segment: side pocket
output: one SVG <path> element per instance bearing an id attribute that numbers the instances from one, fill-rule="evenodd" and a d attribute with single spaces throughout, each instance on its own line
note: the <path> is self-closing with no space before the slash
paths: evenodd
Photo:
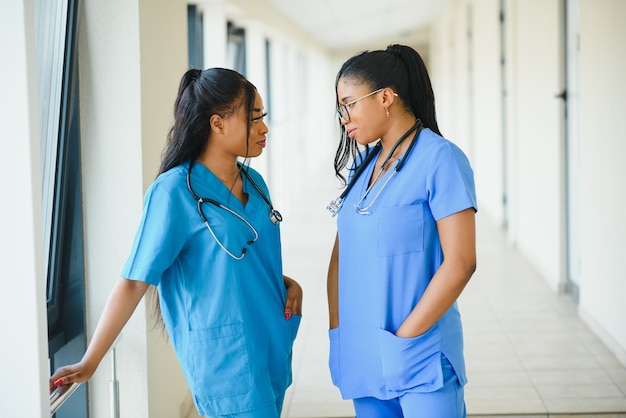
<path id="1" fill-rule="evenodd" d="M 287 321 L 291 327 L 291 343 L 293 344 L 297 335 L 301 323 L 302 317 L 303 316 L 299 315 L 293 314 L 290 319 L 290 320 Z"/>
<path id="2" fill-rule="evenodd" d="M 272 368 L 270 372 L 272 383 L 279 390 L 285 390 L 292 382 L 292 362 L 293 356 L 292 352 L 294 343 L 301 321 L 302 316 L 293 314 L 288 321 L 281 317 L 271 333 L 271 343 L 272 347 L 270 350 Z"/>
<path id="3" fill-rule="evenodd" d="M 242 323 L 235 323 L 207 329 L 190 331 L 188 349 L 193 391 L 195 396 L 206 399 L 216 399 L 235 396 L 249 392 L 252 387 L 252 380 L 249 363 L 249 357 Z M 232 382 L 238 382 L 234 386 Z"/>
<path id="4" fill-rule="evenodd" d="M 419 336 L 411 338 L 401 338 L 390 332 L 383 329 L 379 330 L 379 341 L 384 379 L 389 390 L 401 392 L 431 392 L 443 387 L 443 377 L 441 365 L 441 338 L 437 324 L 427 332 Z"/>
<path id="5" fill-rule="evenodd" d="M 329 358 L 329 368 L 332 382 L 335 386 L 339 387 L 341 382 L 340 375 L 340 368 L 339 353 L 340 348 L 339 327 L 329 330 L 330 349 Z"/>

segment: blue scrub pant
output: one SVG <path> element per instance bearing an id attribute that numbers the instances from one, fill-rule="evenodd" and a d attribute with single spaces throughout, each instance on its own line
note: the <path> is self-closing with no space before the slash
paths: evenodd
<path id="1" fill-rule="evenodd" d="M 464 398 L 464 389 L 459 383 L 453 368 L 448 359 L 442 356 L 442 362 L 444 386 L 435 392 L 421 393 L 407 393 L 397 398 L 386 400 L 381 400 L 373 397 L 359 398 L 353 400 L 357 418 L 466 418 L 466 412 Z"/>
<path id="2" fill-rule="evenodd" d="M 258 409 L 248 412 L 236 414 L 223 415 L 217 416 L 208 416 L 204 418 L 280 418 L 282 410 L 284 399 L 285 394 L 284 393 L 277 398 L 275 404 L 270 405 L 262 409 Z"/>

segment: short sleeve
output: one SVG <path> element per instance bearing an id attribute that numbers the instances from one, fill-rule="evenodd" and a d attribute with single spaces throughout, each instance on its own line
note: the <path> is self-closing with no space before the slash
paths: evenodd
<path id="1" fill-rule="evenodd" d="M 446 141 L 436 151 L 430 163 L 427 174 L 427 186 L 429 204 L 435 220 L 438 220 L 471 207 L 477 212 L 476 196 L 473 171 L 465 154 L 453 143 Z"/>
<path id="2" fill-rule="evenodd" d="M 160 282 L 163 272 L 169 268 L 177 257 L 184 245 L 186 228 L 181 224 L 184 220 L 180 199 L 174 199 L 164 187 L 155 182 L 147 191 L 144 200 L 144 209 L 142 218 L 138 228 L 130 254 L 120 276 L 128 279 L 141 281 L 156 285 Z"/>

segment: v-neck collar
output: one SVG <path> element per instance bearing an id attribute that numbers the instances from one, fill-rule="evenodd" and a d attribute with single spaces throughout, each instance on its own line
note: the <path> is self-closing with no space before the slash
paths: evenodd
<path id="1" fill-rule="evenodd" d="M 247 194 L 248 198 L 245 204 L 234 195 L 233 195 L 229 189 L 210 169 L 200 162 L 194 162 L 192 173 L 192 187 L 198 196 L 212 198 L 227 207 L 255 219 L 260 211 L 259 206 L 262 199 L 254 189 L 244 174 L 240 173 L 242 184 L 243 192 Z"/>
<path id="2" fill-rule="evenodd" d="M 374 158 L 369 164 L 364 174 L 360 187 L 360 194 L 357 198 L 357 201 L 362 198 L 369 186 L 369 183 L 373 175 L 375 175 L 374 171 L 376 164 L 377 158 Z M 376 182 L 372 187 L 364 201 L 367 201 L 370 196 L 376 190 L 383 184 L 385 180 L 395 168 L 395 164 L 387 170 L 378 178 Z"/>

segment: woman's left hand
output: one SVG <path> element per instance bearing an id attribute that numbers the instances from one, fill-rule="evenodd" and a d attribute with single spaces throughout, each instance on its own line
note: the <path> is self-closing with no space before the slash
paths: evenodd
<path id="1" fill-rule="evenodd" d="M 288 321 L 292 314 L 302 315 L 302 306 L 303 292 L 301 287 L 296 281 L 291 278 L 287 276 L 283 276 L 285 285 L 287 292 L 287 296 L 284 313 L 285 313 L 285 317 Z"/>

